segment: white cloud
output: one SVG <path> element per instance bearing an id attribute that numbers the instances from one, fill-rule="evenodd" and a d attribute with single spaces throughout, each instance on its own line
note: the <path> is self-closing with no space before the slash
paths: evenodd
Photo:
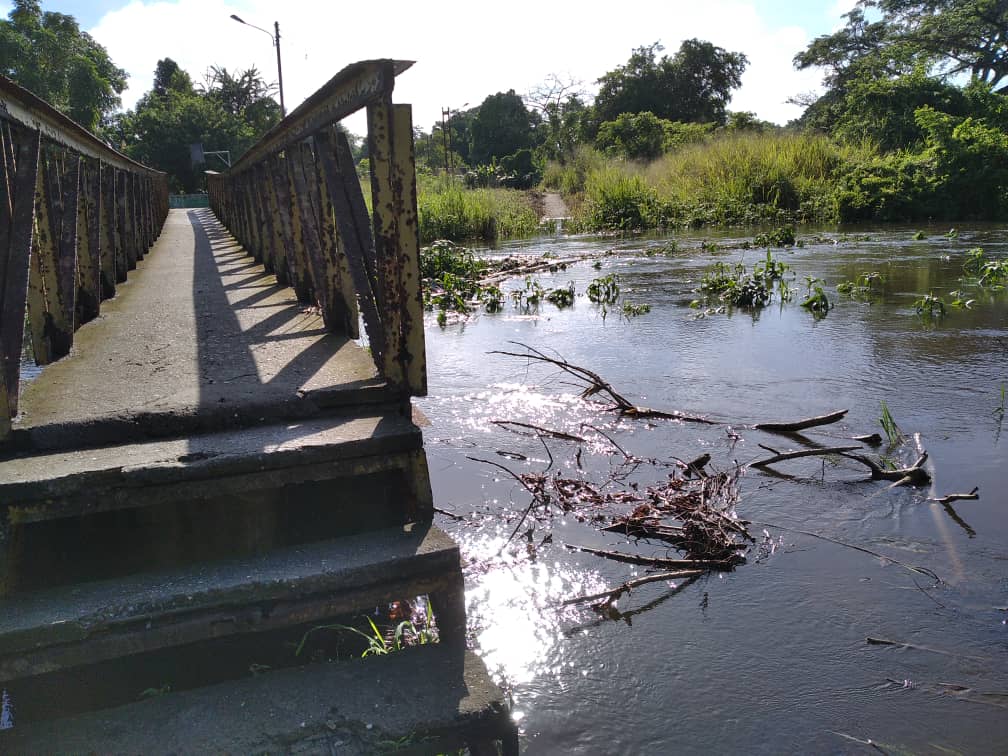
<path id="1" fill-rule="evenodd" d="M 130 86 L 123 99 L 128 108 L 150 87 L 157 59 L 171 56 L 198 81 L 211 64 L 239 70 L 255 64 L 268 80 L 276 79 L 276 55 L 266 35 L 228 19 L 232 13 L 269 30 L 279 20 L 287 107 L 292 109 L 345 65 L 356 60 L 386 57 L 415 60 L 416 65 L 397 79 L 395 101 L 413 103 L 415 123 L 427 129 L 440 118 L 441 108 L 478 104 L 489 94 L 513 88 L 521 94 L 551 73 L 568 73 L 590 85 L 601 75 L 626 61 L 632 49 L 660 39 L 668 52 L 674 52 L 683 39 L 697 37 L 748 56 L 750 63 L 730 108 L 755 111 L 759 117 L 782 123 L 799 115 L 799 109 L 784 103 L 789 96 L 817 87 L 819 73 L 794 71 L 790 60 L 810 39 L 799 27 L 768 28 L 751 0 L 709 0 L 703 3 L 676 1 L 659 4 L 629 0 L 616 11 L 605 5 L 580 6 L 573 13 L 567 4 L 513 0 L 502 13 L 485 14 L 480 6 L 455 0 L 424 6 L 402 0 L 392 0 L 348 14 L 346 5 L 293 1 L 283 3 L 249 0 L 239 5 L 221 0 L 181 0 L 166 2 L 137 0 L 105 16 L 91 32 L 108 50 L 113 60 L 131 74 Z M 348 122 L 351 131 L 364 131 L 361 118 Z"/>

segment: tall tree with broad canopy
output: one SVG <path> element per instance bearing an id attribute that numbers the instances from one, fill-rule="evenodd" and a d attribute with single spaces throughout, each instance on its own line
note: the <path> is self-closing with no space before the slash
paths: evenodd
<path id="1" fill-rule="evenodd" d="M 808 106 L 800 123 L 848 139 L 869 138 L 886 150 L 919 146 L 925 135 L 913 113 L 925 106 L 960 117 L 976 110 L 954 83 L 968 77 L 969 85 L 1004 94 L 1008 89 L 1004 82 L 1008 74 L 1008 4 L 1002 0 L 928 0 L 919 3 L 906 0 L 863 0 L 846 15 L 847 25 L 832 34 L 819 37 L 793 59 L 797 68 L 825 67 L 827 92 L 820 97 L 795 98 L 797 103 Z"/>
<path id="2" fill-rule="evenodd" d="M 469 165 L 481 165 L 533 146 L 533 124 L 531 114 L 526 108 L 521 97 L 512 89 L 505 93 L 501 92 L 487 97 L 479 107 L 470 125 L 470 142 Z"/>
<path id="3" fill-rule="evenodd" d="M 855 8 L 845 15 L 847 25 L 835 33 L 818 37 L 793 59 L 797 67 L 824 66 L 828 71 L 826 84 L 832 88 L 866 71 L 896 75 L 922 68 L 932 75 L 953 76 L 962 74 L 1002 91 L 1008 89 L 1002 82 L 1008 77 L 1008 4 L 1002 0 L 860 0 Z"/>
<path id="4" fill-rule="evenodd" d="M 80 28 L 72 16 L 54 12 L 43 12 L 39 0 L 13 0 L 13 7 L 7 20 L 0 20 L 0 72 L 46 101 L 87 129 L 94 131 L 120 106 L 120 95 L 126 86 L 127 73 L 113 64 L 105 48 Z"/>
<path id="5" fill-rule="evenodd" d="M 665 49 L 659 42 L 636 48 L 627 63 L 607 73 L 599 79 L 600 89 L 595 101 L 596 122 L 615 121 L 621 114 L 650 112 L 659 118 L 671 121 L 724 123 L 732 91 L 740 86 L 742 75 L 748 63 L 746 56 L 738 52 L 730 52 L 707 41 L 690 39 L 683 42 L 674 56 L 657 55 Z"/>

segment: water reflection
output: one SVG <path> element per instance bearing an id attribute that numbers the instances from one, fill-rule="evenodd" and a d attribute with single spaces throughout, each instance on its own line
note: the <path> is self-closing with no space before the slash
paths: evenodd
<path id="1" fill-rule="evenodd" d="M 562 602 L 573 596 L 600 590 L 603 582 L 598 574 L 552 560 L 535 558 L 535 547 L 520 540 L 507 547 L 506 535 L 468 534 L 464 532 L 455 534 L 466 562 L 467 605 L 470 627 L 476 647 L 491 671 L 511 686 L 529 683 L 538 675 L 555 673 L 556 648 L 563 638 L 563 626 L 577 620 L 582 615 L 578 607 L 564 607 Z"/>

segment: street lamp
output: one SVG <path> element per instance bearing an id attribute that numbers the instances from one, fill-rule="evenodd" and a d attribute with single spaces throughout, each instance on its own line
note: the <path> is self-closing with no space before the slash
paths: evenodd
<path id="1" fill-rule="evenodd" d="M 267 30 L 245 21 L 235 14 L 231 14 L 230 18 L 240 23 L 262 31 L 268 35 L 276 48 L 277 60 L 278 78 L 279 94 L 282 117 L 286 117 L 286 112 L 284 100 L 280 46 L 279 42 L 280 38 L 278 21 L 274 23 L 275 34 L 271 33 Z"/>

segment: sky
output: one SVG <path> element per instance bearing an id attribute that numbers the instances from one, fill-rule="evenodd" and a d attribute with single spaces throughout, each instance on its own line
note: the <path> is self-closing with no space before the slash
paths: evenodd
<path id="1" fill-rule="evenodd" d="M 627 61 L 633 49 L 659 41 L 671 55 L 684 39 L 698 38 L 746 55 L 750 62 L 728 108 L 782 124 L 800 115 L 801 109 L 785 101 L 795 94 L 821 90 L 821 71 L 795 71 L 791 59 L 814 38 L 839 28 L 855 0 L 626 0 L 616 3 L 515 0 L 500 5 L 448 0 L 423 4 L 401 0 L 385 0 L 382 4 L 257 0 L 42 0 L 43 10 L 69 14 L 108 50 L 113 61 L 129 73 L 129 87 L 123 94 L 123 107 L 130 108 L 151 87 L 157 60 L 170 56 L 199 83 L 213 64 L 236 72 L 256 65 L 267 81 L 276 81 L 276 54 L 268 34 L 229 19 L 232 14 L 269 31 L 279 21 L 285 100 L 289 112 L 348 63 L 366 59 L 391 58 L 416 61 L 414 66 L 397 78 L 393 101 L 412 104 L 414 124 L 428 132 L 446 107 L 454 110 L 477 106 L 488 95 L 512 89 L 523 95 L 553 74 L 576 81 L 591 95 L 597 90 L 596 79 Z M 351 132 L 365 132 L 363 115 L 344 121 Z M 0 0 L 0 15 L 6 17 L 11 7 L 9 0 Z"/>

